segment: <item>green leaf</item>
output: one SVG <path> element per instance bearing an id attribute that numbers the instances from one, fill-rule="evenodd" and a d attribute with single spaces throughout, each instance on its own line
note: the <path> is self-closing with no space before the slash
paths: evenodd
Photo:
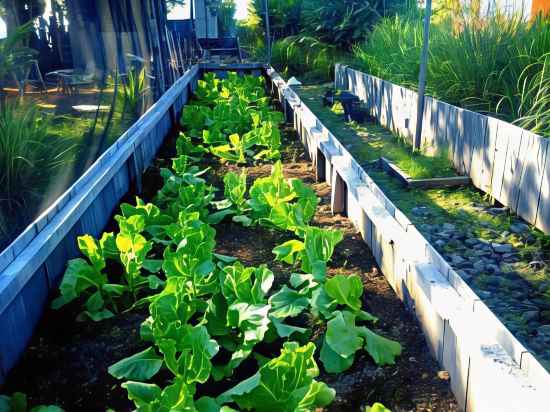
<path id="1" fill-rule="evenodd" d="M 274 248 L 273 252 L 276 256 L 275 260 L 282 261 L 289 264 L 294 264 L 297 256 L 300 252 L 304 250 L 305 246 L 303 242 L 298 240 L 293 239 L 286 242 Z"/>
<path id="2" fill-rule="evenodd" d="M 176 331 L 175 339 L 163 339 L 158 342 L 159 347 L 164 356 L 166 365 L 174 375 L 182 377 L 187 385 L 198 382 L 203 383 L 209 378 L 212 367 L 210 359 L 218 352 L 219 347 L 216 341 L 211 339 L 205 326 L 197 326 L 185 325 Z"/>
<path id="3" fill-rule="evenodd" d="M 155 384 L 141 383 L 143 382 L 126 381 L 121 386 L 127 390 L 128 394 L 128 399 L 132 401 L 139 407 L 145 407 L 151 404 L 156 400 L 160 399 L 161 395 L 161 390 L 159 386 Z"/>
<path id="4" fill-rule="evenodd" d="M 401 345 L 397 342 L 383 337 L 365 327 L 359 327 L 358 329 L 360 334 L 365 338 L 365 348 L 377 364 L 380 365 L 395 364 L 395 358 L 400 355 L 402 350 Z"/>
<path id="5" fill-rule="evenodd" d="M 274 326 L 276 330 L 279 337 L 284 338 L 290 337 L 294 333 L 302 334 L 306 333 L 309 329 L 285 324 L 279 319 L 275 317 L 270 317 L 271 322 Z"/>
<path id="6" fill-rule="evenodd" d="M 143 268 L 148 271 L 154 274 L 158 273 L 162 267 L 162 263 L 163 263 L 162 259 L 144 259 L 143 264 Z"/>
<path id="7" fill-rule="evenodd" d="M 324 287 L 320 286 L 313 290 L 310 301 L 312 312 L 315 316 L 319 317 L 322 315 L 325 319 L 329 319 L 333 316 L 333 312 L 337 305 L 336 301 L 330 298 L 330 297 L 326 292 Z"/>
<path id="8" fill-rule="evenodd" d="M 296 316 L 309 306 L 309 299 L 298 292 L 289 288 L 285 285 L 276 293 L 269 298 L 269 303 L 271 306 L 270 314 L 274 317 L 282 319 Z"/>
<path id="9" fill-rule="evenodd" d="M 348 306 L 352 311 L 357 312 L 361 309 L 361 296 L 363 292 L 363 285 L 360 278 L 356 275 L 351 275 L 347 276 L 343 275 L 337 275 L 327 280 L 324 287 L 327 294 L 332 298 L 337 301 L 338 304 Z"/>
<path id="10" fill-rule="evenodd" d="M 313 379 L 320 373 L 313 357 L 315 350 L 315 345 L 311 342 L 301 347 L 295 342 L 285 342 L 280 356 L 271 360 L 262 366 L 257 373 L 219 396 L 216 401 L 220 404 L 235 402 L 243 409 L 253 409 L 259 412 L 283 412 L 308 411 L 328 405 L 334 398 L 335 392 L 322 383 L 317 382 Z"/>
<path id="11" fill-rule="evenodd" d="M 351 367 L 354 361 L 354 355 L 345 358 L 341 356 L 333 350 L 331 349 L 330 345 L 328 345 L 325 337 L 322 345 L 320 354 L 320 358 L 326 371 L 330 373 L 340 373 L 346 370 Z"/>
<path id="12" fill-rule="evenodd" d="M 122 378 L 139 381 L 144 381 L 148 380 L 156 374 L 162 366 L 163 362 L 162 358 L 158 355 L 152 347 L 150 347 L 143 351 L 126 358 L 110 366 L 108 369 L 109 374 L 118 379 L 122 379 Z"/>
<path id="13" fill-rule="evenodd" d="M 365 412 L 392 412 L 391 410 L 387 408 L 382 404 L 377 402 L 378 403 L 376 403 L 369 407 L 369 406 L 366 407 Z"/>
<path id="14" fill-rule="evenodd" d="M 327 343 L 335 353 L 342 357 L 347 358 L 353 356 L 356 351 L 361 348 L 363 344 L 363 340 L 359 334 L 355 325 L 355 317 L 352 313 L 345 311 L 343 312 L 335 311 L 334 316 L 327 324 L 327 331 L 325 337 Z"/>

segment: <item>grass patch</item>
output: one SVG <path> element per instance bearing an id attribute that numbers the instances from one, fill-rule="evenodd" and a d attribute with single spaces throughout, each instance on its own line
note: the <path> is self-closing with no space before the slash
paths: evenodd
<path id="1" fill-rule="evenodd" d="M 337 104 L 332 108 L 324 107 L 322 103 L 322 96 L 328 86 L 317 85 L 313 86 L 301 86 L 294 89 L 307 105 L 319 118 L 338 138 L 361 164 L 377 160 L 382 156 L 390 160 L 414 179 L 457 176 L 449 160 L 444 156 L 428 156 L 418 152 L 412 154 L 412 147 L 390 131 L 375 123 L 370 121 L 360 124 L 354 122 L 348 123 L 344 122 L 341 105 Z"/>

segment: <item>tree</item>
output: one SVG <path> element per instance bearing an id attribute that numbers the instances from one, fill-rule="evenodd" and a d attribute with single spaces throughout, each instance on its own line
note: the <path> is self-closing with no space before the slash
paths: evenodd
<path id="1" fill-rule="evenodd" d="M 298 34 L 301 29 L 301 12 L 303 0 L 268 0 L 269 16 L 271 35 L 276 39 Z M 249 25 L 265 27 L 265 12 L 264 8 L 265 0 L 251 0 L 249 7 Z"/>
<path id="2" fill-rule="evenodd" d="M 303 0 L 302 10 L 303 31 L 325 43 L 334 44 L 349 50 L 354 44 L 364 41 L 377 21 L 382 17 L 392 12 L 406 3 L 405 0 Z"/>

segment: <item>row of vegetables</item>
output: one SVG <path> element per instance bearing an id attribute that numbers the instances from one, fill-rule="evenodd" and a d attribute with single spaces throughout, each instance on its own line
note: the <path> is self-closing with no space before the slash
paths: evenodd
<path id="1" fill-rule="evenodd" d="M 279 128 L 281 113 L 273 110 L 262 78 L 231 74 L 224 81 L 208 73 L 198 84 L 196 99 L 184 108 L 181 121 L 183 129 L 176 141 L 177 155 L 170 168 L 162 169 L 163 186 L 150 204 L 136 198 L 136 205 L 122 204 L 116 218 L 118 233 L 104 233 L 98 241 L 88 234 L 77 239 L 83 257 L 70 261 L 60 286 L 60 296 L 51 303 L 54 309 L 83 302 L 77 320 L 100 321 L 126 311 L 147 307 L 150 314 L 141 326 L 140 337 L 151 345 L 146 349 L 112 365 L 107 371 L 121 382 L 138 411 L 310 411 L 329 405 L 335 397 L 335 391 L 317 378 L 320 373 L 317 358 L 328 373 L 340 373 L 352 367 L 357 351 L 366 351 L 378 365 L 392 364 L 401 352 L 401 345 L 376 333 L 370 328 L 378 319 L 362 309 L 363 284 L 358 275 L 327 277 L 327 267 L 336 246 L 343 238 L 342 232 L 310 226 L 319 201 L 313 190 L 299 179 L 285 179 L 280 160 L 281 135 Z M 274 259 L 289 265 L 289 282 L 276 282 L 273 272 L 264 264 L 256 267 L 246 266 L 233 257 L 216 253 L 216 225 L 229 220 L 247 227 L 259 226 L 291 233 L 293 238 L 273 249 Z M 200 166 L 209 155 L 230 163 L 245 164 L 252 162 L 275 161 L 270 176 L 257 178 L 248 186 L 246 167 L 240 173 L 228 172 L 223 179 L 223 197 L 207 179 L 209 170 Z M 257 363 L 257 371 L 229 389 L 211 396 L 202 396 L 213 383 L 233 376 L 247 359 Z M 254 351 L 259 343 L 275 344 L 281 353 L 271 358 Z M 166 386 L 159 385 L 158 375 L 162 370 L 170 376 Z M 375 404 L 370 411 L 388 411 L 381 404 Z M 313 329 L 323 331 L 322 337 L 314 337 Z"/>

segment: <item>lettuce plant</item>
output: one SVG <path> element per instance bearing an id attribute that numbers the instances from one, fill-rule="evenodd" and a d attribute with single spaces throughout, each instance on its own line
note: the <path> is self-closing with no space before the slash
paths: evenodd
<path id="1" fill-rule="evenodd" d="M 234 402 L 241 408 L 245 410 L 254 410 L 260 412 L 287 412 L 315 410 L 331 403 L 335 395 L 335 391 L 322 382 L 314 380 L 319 374 L 319 370 L 313 356 L 316 348 L 312 342 L 301 347 L 295 342 L 288 342 L 283 345 L 280 356 L 271 360 L 261 367 L 257 373 L 219 396 L 216 400 L 219 405 Z"/>
<path id="2" fill-rule="evenodd" d="M 69 261 L 67 269 L 63 277 L 60 287 L 60 296 L 52 302 L 52 308 L 58 309 L 80 297 L 85 298 L 84 309 L 78 316 L 78 320 L 90 319 L 96 321 L 112 317 L 119 311 L 120 303 L 124 306 L 137 303 L 143 289 L 157 289 L 163 285 L 163 281 L 156 275 L 160 269 L 161 261 L 147 258 L 148 253 L 152 250 L 152 241 L 147 240 L 142 234 L 145 229 L 146 216 L 142 214 L 134 214 L 128 217 L 114 216 L 119 225 L 119 232 L 116 236 L 112 233 L 104 233 L 98 243 L 93 237 L 86 235 L 78 238 L 78 245 L 80 250 L 87 259 L 79 258 Z M 104 271 L 108 259 L 118 262 L 122 265 L 123 270 L 117 278 L 109 278 Z M 126 207 L 126 214 L 131 214 Z"/>
<path id="3" fill-rule="evenodd" d="M 251 218 L 260 224 L 273 227 L 282 230 L 288 230 L 297 233 L 301 233 L 303 229 L 312 219 L 319 201 L 313 190 L 298 179 L 284 179 L 281 161 L 277 161 L 273 166 L 270 176 L 256 179 L 250 190 L 250 197 L 248 204 L 251 209 Z"/>

